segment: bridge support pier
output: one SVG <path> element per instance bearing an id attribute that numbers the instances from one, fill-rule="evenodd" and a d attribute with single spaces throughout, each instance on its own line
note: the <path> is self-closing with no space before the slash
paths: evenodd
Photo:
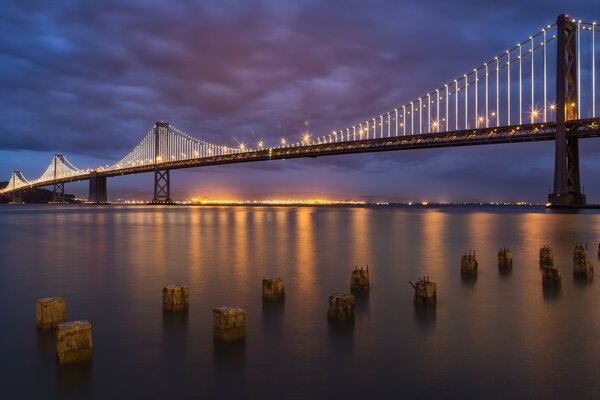
<path id="1" fill-rule="evenodd" d="M 23 203 L 21 195 L 22 195 L 22 191 L 19 191 L 17 190 L 12 192 L 12 202 L 11 200 L 9 204 L 25 204 Z"/>
<path id="2" fill-rule="evenodd" d="M 174 204 L 170 196 L 170 170 L 155 170 L 154 189 L 154 195 L 153 199 L 150 204 Z"/>
<path id="3" fill-rule="evenodd" d="M 97 176 L 96 172 L 90 173 L 89 184 L 89 189 L 88 204 L 109 204 L 107 198 L 107 185 L 105 176 Z"/>
<path id="4" fill-rule="evenodd" d="M 50 204 L 65 204 L 67 203 L 65 198 L 64 189 L 64 183 L 55 183 L 53 187 L 53 200 Z"/>
<path id="5" fill-rule="evenodd" d="M 577 64 L 576 50 L 577 46 L 577 26 L 575 22 L 570 21 L 566 15 L 560 15 L 557 20 L 557 45 L 556 118 L 555 161 L 553 192 L 548 197 L 548 207 L 567 208 L 574 208 L 586 206 L 586 196 L 581 192 L 578 143 L 577 137 L 569 137 L 566 128 L 565 122 L 569 120 L 578 119 Z"/>
<path id="6" fill-rule="evenodd" d="M 160 121 L 156 123 L 154 128 L 155 142 L 155 168 L 154 191 L 154 195 L 152 201 L 148 204 L 174 204 L 174 203 L 170 195 L 170 173 L 169 169 L 163 169 L 159 168 L 160 162 L 171 160 L 171 152 L 169 140 L 169 123 Z"/>

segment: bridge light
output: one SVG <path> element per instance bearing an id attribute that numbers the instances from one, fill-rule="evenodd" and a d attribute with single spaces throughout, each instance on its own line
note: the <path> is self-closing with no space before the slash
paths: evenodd
<path id="1" fill-rule="evenodd" d="M 258 142 L 258 147 L 259 149 L 263 149 L 264 145 L 263 141 L 262 140 Z"/>
<path id="2" fill-rule="evenodd" d="M 284 146 L 287 144 L 286 139 L 282 137 L 280 140 L 281 145 Z"/>

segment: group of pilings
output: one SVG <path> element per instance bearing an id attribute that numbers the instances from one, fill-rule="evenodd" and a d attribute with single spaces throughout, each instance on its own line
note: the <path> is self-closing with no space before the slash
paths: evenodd
<path id="1" fill-rule="evenodd" d="M 56 357 L 59 364 L 66 364 L 90 361 L 92 357 L 92 327 L 89 321 L 83 320 L 67 321 L 67 305 L 65 299 L 61 297 L 48 297 L 36 299 L 36 317 L 37 327 L 42 330 L 56 330 Z M 216 341 L 229 342 L 244 340 L 246 336 L 246 311 L 240 306 L 221 306 L 213 309 L 213 334 Z M 171 284 L 164 287 L 162 291 L 162 303 L 164 312 L 172 313 L 185 312 L 189 309 L 189 286 Z M 355 296 L 350 293 L 335 293 L 330 296 L 327 314 L 328 319 L 338 321 L 352 321 L 354 317 Z M 283 303 L 285 299 L 285 289 L 283 280 L 279 278 L 262 279 L 262 297 L 265 302 Z M 355 267 L 351 274 L 351 282 L 350 287 L 352 292 L 368 293 L 369 287 L 369 269 Z"/>
<path id="2" fill-rule="evenodd" d="M 539 264 L 542 274 L 542 284 L 549 286 L 559 286 L 561 283 L 561 273 L 554 265 L 552 247 L 545 245 L 539 249 Z M 585 246 L 581 243 L 576 243 L 573 254 L 573 275 L 575 279 L 579 279 L 592 280 L 594 272 L 593 263 L 587 257 L 587 243 Z M 460 271 L 463 276 L 477 276 L 478 270 L 478 264 L 475 252 L 470 250 L 463 254 L 461 258 Z M 512 253 L 508 247 L 503 247 L 498 252 L 498 268 L 500 272 L 508 272 L 512 271 L 513 265 L 513 257 Z M 600 243 L 598 246 L 598 256 L 600 259 Z"/>
<path id="3" fill-rule="evenodd" d="M 56 329 L 56 349 L 57 361 L 61 364 L 88 361 L 92 359 L 92 328 L 90 323 L 85 320 L 79 320 L 67 322 L 67 308 L 65 299 L 60 297 L 49 297 L 36 299 L 36 322 L 39 329 L 47 330 Z"/>
<path id="4" fill-rule="evenodd" d="M 59 364 L 87 361 L 92 359 L 92 328 L 90 322 L 86 320 L 67 321 L 67 308 L 65 299 L 60 297 L 48 297 L 36 299 L 36 321 L 39 329 L 56 329 L 56 353 Z M 335 293 L 329 296 L 327 318 L 332 321 L 350 322 L 354 320 L 356 296 L 368 294 L 370 289 L 369 268 L 355 266 L 351 272 L 349 292 Z M 213 332 L 215 340 L 225 342 L 245 340 L 246 334 L 246 311 L 240 306 L 221 306 L 213 309 Z M 162 303 L 164 312 L 186 312 L 189 307 L 189 286 L 171 284 L 164 287 L 162 291 Z M 561 286 L 561 273 L 554 265 L 552 248 L 545 244 L 539 251 L 539 264 L 542 274 L 542 285 Z M 409 282 L 414 290 L 414 304 L 419 305 L 435 305 L 437 298 L 437 287 L 435 282 L 431 281 L 429 276 L 422 276 L 415 283 Z M 575 278 L 589 280 L 593 279 L 593 264 L 587 257 L 587 245 L 576 243 L 573 254 L 573 274 Z M 283 303 L 285 299 L 285 289 L 283 280 L 279 278 L 262 279 L 262 301 Z M 475 251 L 470 250 L 461 255 L 460 271 L 463 276 L 476 276 L 478 272 L 478 264 Z M 512 271 L 513 257 L 510 248 L 504 247 L 498 251 L 498 269 L 502 272 Z M 597 250 L 600 259 L 600 243 Z"/>

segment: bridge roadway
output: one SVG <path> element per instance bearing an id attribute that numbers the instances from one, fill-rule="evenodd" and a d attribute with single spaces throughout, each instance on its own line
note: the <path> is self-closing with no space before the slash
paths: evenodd
<path id="1" fill-rule="evenodd" d="M 347 154 L 432 148 L 541 141 L 555 140 L 556 125 L 554 122 L 484 128 L 425 134 L 387 137 L 350 141 L 329 142 L 315 145 L 280 147 L 269 148 L 261 150 L 251 150 L 239 153 L 154 164 L 131 167 L 115 170 L 100 170 L 94 171 L 98 177 L 110 177 L 133 174 L 152 172 L 156 170 L 177 169 L 249 162 L 325 156 Z M 574 136 L 581 138 L 600 137 L 600 117 L 592 119 L 573 120 L 566 123 L 568 136 Z M 16 189 L 21 190 L 52 185 L 56 183 L 65 183 L 86 180 L 90 179 L 91 173 L 48 181 L 38 182 Z M 11 190 L 6 190 L 3 194 L 11 193 Z"/>

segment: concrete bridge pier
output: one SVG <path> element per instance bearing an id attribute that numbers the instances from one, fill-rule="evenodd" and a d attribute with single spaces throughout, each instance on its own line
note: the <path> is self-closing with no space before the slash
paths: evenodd
<path id="1" fill-rule="evenodd" d="M 9 204 L 24 204 L 21 197 L 22 193 L 22 191 L 16 190 L 12 192 L 12 201 L 9 202 Z"/>
<path id="2" fill-rule="evenodd" d="M 89 180 L 89 189 L 88 204 L 109 204 L 107 198 L 107 185 L 105 176 L 98 176 L 96 172 L 91 172 Z"/>

